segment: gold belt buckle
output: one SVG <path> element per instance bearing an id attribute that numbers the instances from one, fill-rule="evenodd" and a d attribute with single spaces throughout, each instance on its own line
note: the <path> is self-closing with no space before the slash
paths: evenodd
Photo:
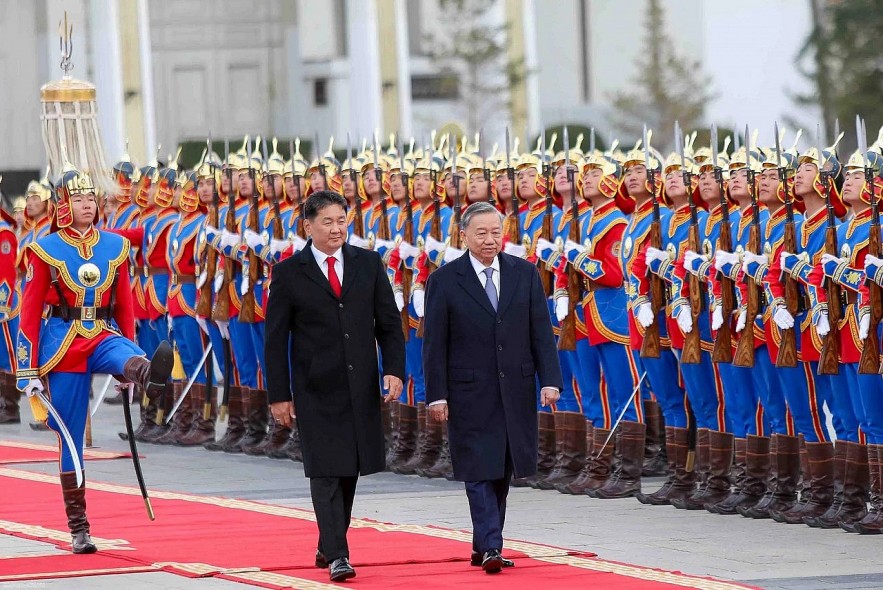
<path id="1" fill-rule="evenodd" d="M 81 307 L 81 321 L 94 321 L 96 316 L 96 307 L 92 306 L 86 307 Z"/>
<path id="2" fill-rule="evenodd" d="M 143 276 L 144 278 L 148 278 L 149 276 L 149 266 L 146 265 L 142 267 Z"/>
<path id="3" fill-rule="evenodd" d="M 177 286 L 178 281 L 178 277 L 177 274 L 172 274 L 171 277 L 170 282 L 171 286 Z"/>

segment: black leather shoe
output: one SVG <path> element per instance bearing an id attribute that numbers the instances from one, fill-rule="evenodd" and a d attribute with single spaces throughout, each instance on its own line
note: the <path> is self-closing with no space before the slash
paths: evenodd
<path id="1" fill-rule="evenodd" d="M 315 558 L 315 566 L 321 569 L 325 569 L 329 567 L 329 565 L 325 556 L 321 551 L 317 550 Z"/>
<path id="2" fill-rule="evenodd" d="M 485 573 L 490 574 L 500 573 L 503 567 L 503 559 L 500 550 L 495 549 L 491 549 L 484 554 L 481 566 Z"/>
<path id="3" fill-rule="evenodd" d="M 72 552 L 75 554 L 91 554 L 97 552 L 97 547 L 92 541 L 89 532 L 83 531 L 72 534 Z"/>
<path id="4" fill-rule="evenodd" d="M 356 572 L 352 567 L 346 557 L 335 559 L 330 565 L 329 573 L 331 582 L 338 582 L 347 580 L 356 576 Z"/>
<path id="5" fill-rule="evenodd" d="M 483 560 L 482 554 L 474 550 L 471 555 L 470 565 L 476 567 L 481 567 Z M 515 567 L 514 561 L 502 558 L 502 568 Z"/>

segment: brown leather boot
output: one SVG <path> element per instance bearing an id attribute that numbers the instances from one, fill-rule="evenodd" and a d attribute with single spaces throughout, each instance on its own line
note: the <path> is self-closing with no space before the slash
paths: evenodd
<path id="1" fill-rule="evenodd" d="M 532 487 L 545 490 L 554 489 L 556 484 L 566 484 L 575 480 L 578 476 L 586 463 L 586 420 L 583 414 L 575 412 L 557 412 L 553 414 L 556 428 L 556 463 L 549 475 L 545 478 L 537 481 Z"/>
<path id="2" fill-rule="evenodd" d="M 3 372 L 0 376 L 0 424 L 7 424 L 20 423 L 20 410 L 19 401 L 22 393 L 18 391 L 15 376 L 9 373 Z"/>
<path id="3" fill-rule="evenodd" d="M 140 422 L 134 431 L 135 441 L 142 441 L 143 435 L 155 426 L 156 413 L 158 409 L 158 402 L 157 398 L 151 399 L 144 396 L 139 404 L 139 408 Z M 122 432 L 117 434 L 123 440 L 128 440 L 128 436 L 126 432 Z"/>
<path id="4" fill-rule="evenodd" d="M 833 477 L 834 455 L 833 443 L 826 442 L 806 443 L 808 462 L 808 472 L 804 474 L 804 480 L 806 487 L 802 495 L 806 497 L 806 502 L 798 503 L 789 510 L 773 512 L 773 517 L 776 521 L 788 524 L 804 524 L 804 516 L 818 517 L 825 513 L 833 501 L 834 490 Z"/>
<path id="5" fill-rule="evenodd" d="M 77 486 L 75 472 L 60 472 L 60 478 L 66 514 L 68 521 L 68 525 L 72 535 L 72 552 L 76 554 L 88 554 L 95 553 L 97 549 L 90 536 L 90 527 L 86 516 L 85 485 L 85 473 L 83 473 L 84 480 L 83 485 Z"/>
<path id="6" fill-rule="evenodd" d="M 870 481 L 870 509 L 865 517 L 850 527 L 841 527 L 845 530 L 852 528 L 860 534 L 880 534 L 883 529 L 883 445 L 874 444 L 867 447 Z"/>
<path id="7" fill-rule="evenodd" d="M 745 479 L 746 463 L 746 439 L 742 438 L 734 438 L 734 446 L 733 461 L 730 470 L 729 477 L 731 485 L 730 493 L 721 501 L 713 504 L 711 503 L 706 504 L 706 510 L 716 514 L 718 513 L 718 506 L 725 505 L 733 498 L 740 497 L 741 493 L 741 488 Z M 725 514 L 736 514 L 734 509 L 730 512 L 725 512 Z"/>
<path id="8" fill-rule="evenodd" d="M 603 499 L 611 499 L 632 497 L 641 491 L 641 475 L 646 433 L 646 424 L 624 420 L 620 425 L 621 431 L 620 444 L 622 460 L 606 483 L 599 489 L 594 490 L 592 497 Z"/>
<path id="9" fill-rule="evenodd" d="M 823 528 L 823 524 L 826 525 L 824 528 L 837 528 L 838 524 L 837 514 L 841 511 L 843 503 L 843 494 L 848 448 L 848 442 L 839 440 L 834 442 L 833 473 L 834 490 L 833 501 L 824 514 L 817 516 L 811 516 L 807 515 L 804 519 L 804 523 L 813 528 Z"/>
<path id="10" fill-rule="evenodd" d="M 246 434 L 240 442 L 239 449 L 231 452 L 241 452 L 254 455 L 261 455 L 263 451 L 263 442 L 269 438 L 268 426 L 270 422 L 269 415 L 270 413 L 266 390 L 252 389 L 248 393 L 246 409 Z"/>
<path id="11" fill-rule="evenodd" d="M 556 453 L 556 448 L 554 415 L 550 412 L 538 412 L 538 453 L 537 472 L 532 476 L 514 479 L 511 485 L 514 487 L 529 487 L 535 481 L 546 478 L 551 472 L 555 465 Z"/>
<path id="12" fill-rule="evenodd" d="M 643 400 L 643 406 L 647 431 L 642 472 L 643 476 L 653 477 L 664 476 L 670 473 L 670 463 L 667 458 L 665 422 L 659 404 L 653 400 Z"/>
<path id="13" fill-rule="evenodd" d="M 186 434 L 190 429 L 192 425 L 192 412 L 193 392 L 191 388 L 173 417 L 169 429 L 161 436 L 155 440 L 156 444 L 175 444 L 176 440 Z M 172 384 L 173 392 L 173 402 L 180 397 L 183 391 L 184 383 L 180 382 L 176 382 Z"/>
<path id="14" fill-rule="evenodd" d="M 758 510 L 755 518 L 773 518 L 776 513 L 788 511 L 797 503 L 797 487 L 800 475 L 800 442 L 799 437 L 779 434 L 776 438 L 776 486 L 771 500 L 764 512 Z"/>
<path id="15" fill-rule="evenodd" d="M 562 484 L 560 483 L 555 485 L 555 489 L 562 493 L 570 495 L 580 495 L 584 493 L 585 489 L 584 487 L 590 478 L 590 472 L 591 458 L 593 451 L 594 428 L 590 420 L 586 420 L 586 429 L 585 444 L 586 448 L 585 461 L 582 468 L 577 476 L 573 481 Z"/>
<path id="16" fill-rule="evenodd" d="M 416 474 L 428 470 L 434 466 L 438 460 L 441 454 L 443 443 L 444 432 L 448 426 L 445 423 L 434 420 L 429 417 L 426 411 L 423 442 L 422 450 L 420 447 L 420 442 L 418 437 L 418 453 L 403 467 L 402 472 L 406 473 L 410 472 Z M 418 404 L 418 420 L 419 418 L 419 406 Z"/>
<path id="17" fill-rule="evenodd" d="M 716 514 L 729 515 L 739 514 L 740 507 L 747 509 L 756 505 L 762 498 L 765 492 L 770 464 L 769 444 L 770 446 L 770 438 L 753 435 L 748 435 L 743 444 L 739 445 L 740 439 L 736 439 L 736 464 L 744 460 L 744 474 L 738 487 L 723 501 L 712 506 L 708 509 Z"/>
<path id="18" fill-rule="evenodd" d="M 399 403 L 398 407 L 397 424 L 397 436 L 393 453 L 387 466 L 388 469 L 396 473 L 416 454 L 418 430 L 418 408 L 412 405 Z"/>
<path id="19" fill-rule="evenodd" d="M 176 440 L 175 444 L 181 446 L 191 446 L 202 445 L 215 440 L 215 427 L 217 416 L 217 407 L 206 386 L 202 384 L 194 384 L 190 393 L 193 397 L 192 403 L 197 410 L 193 415 L 191 430 Z"/>
<path id="20" fill-rule="evenodd" d="M 416 467 L 428 468 L 433 464 L 437 458 L 437 454 L 432 458 L 432 462 L 428 465 L 424 465 L 425 461 L 424 454 L 428 452 L 428 411 L 427 413 L 425 402 L 417 402 L 417 432 L 415 449 L 409 460 L 397 466 L 393 471 L 396 473 L 409 475 L 416 474 Z"/>
<path id="21" fill-rule="evenodd" d="M 670 427 L 666 426 L 666 448 L 671 472 L 666 481 L 655 493 L 647 494 L 640 493 L 635 496 L 641 503 L 651 505 L 667 505 L 676 499 L 683 499 L 692 494 L 695 489 L 696 472 L 686 470 L 688 450 L 688 430 L 684 428 Z"/>
<path id="22" fill-rule="evenodd" d="M 165 390 L 165 386 L 171 374 L 174 362 L 174 356 L 172 346 L 166 341 L 161 341 L 150 361 L 143 357 L 132 357 L 124 364 L 123 373 L 124 380 L 139 385 L 146 396 L 151 397 L 162 394 Z"/>
<path id="23" fill-rule="evenodd" d="M 418 476 L 430 478 L 443 478 L 449 480 L 453 478 L 452 466 L 448 436 L 447 426 L 445 424 L 441 431 L 442 435 L 441 446 L 438 458 L 434 465 L 427 469 L 422 469 L 417 471 Z"/>
<path id="24" fill-rule="evenodd" d="M 158 404 L 153 427 L 142 435 L 143 442 L 154 444 L 168 431 L 172 426 L 165 423 L 165 416 L 170 412 L 174 402 L 174 392 L 172 382 L 167 382 L 165 386 L 165 391 L 157 397 Z"/>
<path id="25" fill-rule="evenodd" d="M 388 420 L 390 431 L 388 438 L 385 433 L 386 471 L 391 471 L 392 461 L 394 457 L 398 436 L 399 408 L 400 403 L 397 399 L 387 404 L 383 404 L 383 407 L 388 406 L 388 417 L 382 413 L 382 420 Z M 386 428 L 386 422 L 383 427 Z"/>
<path id="26" fill-rule="evenodd" d="M 231 385 L 229 390 L 227 425 L 226 431 L 223 437 L 219 440 L 206 442 L 202 447 L 212 451 L 222 451 L 228 447 L 233 447 L 238 444 L 245 432 L 245 427 L 242 394 L 242 387 Z"/>
<path id="27" fill-rule="evenodd" d="M 868 456 L 868 451 L 866 445 L 856 442 L 848 442 L 847 447 L 847 457 L 846 470 L 844 475 L 843 498 L 841 509 L 837 515 L 837 526 L 850 532 L 855 532 L 854 525 L 866 516 L 871 484 L 870 479 Z M 821 528 L 826 528 L 828 523 L 820 523 Z"/>
<path id="28" fill-rule="evenodd" d="M 707 488 L 710 469 L 710 431 L 706 428 L 698 428 L 696 432 L 696 448 L 694 476 L 698 485 L 695 489 L 689 496 L 671 499 L 670 504 L 676 508 L 683 509 L 697 510 L 703 508 L 703 504 Z"/>

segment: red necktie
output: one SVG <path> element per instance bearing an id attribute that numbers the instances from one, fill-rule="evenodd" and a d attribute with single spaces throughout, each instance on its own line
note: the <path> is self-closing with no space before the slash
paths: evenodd
<path id="1" fill-rule="evenodd" d="M 326 260 L 328 267 L 328 279 L 332 290 L 336 297 L 340 298 L 341 294 L 341 284 L 335 268 L 336 258 L 330 255 Z"/>

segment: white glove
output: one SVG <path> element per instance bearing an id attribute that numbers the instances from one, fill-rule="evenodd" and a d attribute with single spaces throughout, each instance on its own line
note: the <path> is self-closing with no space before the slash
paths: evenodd
<path id="1" fill-rule="evenodd" d="M 510 242 L 504 246 L 504 252 L 508 254 L 516 257 L 523 258 L 526 256 L 527 250 L 524 245 L 514 244 Z"/>
<path id="2" fill-rule="evenodd" d="M 837 257 L 830 254 L 824 253 L 821 258 L 821 262 L 823 265 L 833 261 L 839 264 L 844 261 L 842 258 Z"/>
<path id="3" fill-rule="evenodd" d="M 251 286 L 249 274 L 246 272 L 244 272 L 242 278 L 240 286 L 240 295 L 244 297 L 248 293 Z"/>
<path id="4" fill-rule="evenodd" d="M 207 336 L 209 335 L 209 331 L 207 323 L 205 318 L 196 315 L 196 321 L 203 333 Z"/>
<path id="5" fill-rule="evenodd" d="M 448 263 L 462 256 L 465 251 L 449 246 L 445 250 L 443 260 L 444 263 Z"/>
<path id="6" fill-rule="evenodd" d="M 425 251 L 429 256 L 433 256 L 443 251 L 446 247 L 445 243 L 435 239 L 431 236 L 427 236 L 425 244 Z"/>
<path id="7" fill-rule="evenodd" d="M 574 258 L 578 255 L 586 252 L 586 247 L 583 245 L 568 239 L 565 243 L 564 248 L 564 252 L 572 255 L 574 250 L 578 253 L 572 257 Z"/>
<path id="8" fill-rule="evenodd" d="M 404 307 L 404 299 L 402 291 L 394 291 L 394 297 L 395 301 L 398 311 L 401 312 Z"/>
<path id="9" fill-rule="evenodd" d="M 554 254 L 558 250 L 558 246 L 548 240 L 541 238 L 537 240 L 536 250 L 538 254 L 541 252 L 548 250 L 550 254 Z"/>
<path id="10" fill-rule="evenodd" d="M 259 247 L 265 245 L 263 237 L 259 234 L 251 230 L 246 229 L 244 233 L 244 239 L 249 248 L 255 250 Z"/>
<path id="11" fill-rule="evenodd" d="M 720 329 L 724 323 L 723 310 L 721 305 L 717 305 L 714 310 L 712 314 L 712 329 L 716 331 Z"/>
<path id="12" fill-rule="evenodd" d="M 207 274 L 205 270 L 204 270 L 202 271 L 201 271 L 197 278 L 196 283 L 196 289 L 198 290 L 202 288 L 204 286 L 207 279 Z"/>
<path id="13" fill-rule="evenodd" d="M 219 229 L 213 226 L 209 225 L 205 225 L 204 229 L 206 241 L 213 242 L 216 238 L 220 231 Z"/>
<path id="14" fill-rule="evenodd" d="M 425 291 L 422 289 L 415 289 L 411 295 L 411 301 L 413 304 L 416 316 L 423 319 L 425 311 Z"/>
<path id="15" fill-rule="evenodd" d="M 684 259 L 686 268 L 693 274 L 696 274 L 693 269 L 696 260 L 701 260 L 703 263 L 708 261 L 709 257 L 706 255 L 701 255 L 688 249 L 685 253 L 685 257 Z"/>
<path id="16" fill-rule="evenodd" d="M 722 250 L 717 250 L 715 254 L 715 259 L 714 266 L 719 272 L 725 264 L 731 265 L 735 265 L 739 264 L 739 254 L 729 252 Z"/>
<path id="17" fill-rule="evenodd" d="M 665 261 L 669 261 L 671 258 L 668 252 L 664 250 L 659 249 L 652 247 L 648 247 L 645 256 L 645 263 L 649 266 L 653 262 L 658 261 L 662 262 Z"/>
<path id="18" fill-rule="evenodd" d="M 221 233 L 219 245 L 223 248 L 237 248 L 241 245 L 241 240 L 239 234 L 224 229 Z"/>
<path id="19" fill-rule="evenodd" d="M 883 266 L 883 258 L 876 257 L 869 254 L 866 254 L 864 261 L 864 267 L 867 271 L 868 266 L 875 265 L 879 267 Z"/>
<path id="20" fill-rule="evenodd" d="M 570 311 L 570 303 L 569 296 L 565 295 L 555 299 L 555 311 L 556 317 L 559 323 L 564 321 L 568 315 Z"/>
<path id="21" fill-rule="evenodd" d="M 408 259 L 415 258 L 420 255 L 420 250 L 416 247 L 404 241 L 399 244 L 399 251 L 401 259 L 404 260 Z"/>
<path id="22" fill-rule="evenodd" d="M 736 331 L 737 333 L 741 332 L 745 329 L 747 322 L 747 309 L 742 308 L 739 312 L 737 320 Z"/>
<path id="23" fill-rule="evenodd" d="M 275 255 L 286 250 L 291 246 L 291 242 L 287 240 L 282 240 L 273 238 L 270 242 L 270 254 Z"/>
<path id="24" fill-rule="evenodd" d="M 817 334 L 822 337 L 826 336 L 830 331 L 830 325 L 827 312 L 821 312 L 819 316 L 818 320 L 815 326 Z"/>
<path id="25" fill-rule="evenodd" d="M 117 393 L 121 395 L 125 395 L 128 399 L 129 404 L 133 403 L 134 399 L 134 383 L 118 383 L 114 385 L 114 389 Z"/>
<path id="26" fill-rule="evenodd" d="M 42 393 L 44 390 L 44 386 L 41 380 L 32 378 L 28 382 L 25 388 L 25 392 L 28 397 L 33 397 L 38 391 Z"/>
<path id="27" fill-rule="evenodd" d="M 763 254 L 755 254 L 746 250 L 743 254 L 743 269 L 746 264 L 755 263 L 761 265 L 768 264 L 769 259 L 767 255 Z"/>
<path id="28" fill-rule="evenodd" d="M 361 248 L 366 249 L 368 248 L 369 244 L 368 240 L 358 236 L 354 234 L 349 236 L 348 241 L 350 245 Z"/>
<path id="29" fill-rule="evenodd" d="M 223 273 L 218 273 L 215 275 L 213 289 L 215 293 L 218 293 L 221 289 L 223 283 L 224 277 Z"/>
<path id="30" fill-rule="evenodd" d="M 304 249 L 308 241 L 298 235 L 294 235 L 291 242 L 293 246 L 293 252 L 295 253 L 299 252 Z"/>
<path id="31" fill-rule="evenodd" d="M 374 244 L 374 251 L 379 251 L 383 250 L 384 252 L 395 248 L 395 242 L 388 240 L 377 238 Z"/>
<path id="32" fill-rule="evenodd" d="M 229 325 L 229 321 L 217 321 L 215 322 L 219 330 L 221 335 L 224 340 L 230 340 Z"/>
<path id="33" fill-rule="evenodd" d="M 642 327 L 647 328 L 654 322 L 654 315 L 652 311 L 651 304 L 648 302 L 639 304 L 636 316 L 638 321 Z"/>
<path id="34" fill-rule="evenodd" d="M 866 314 L 860 317 L 859 324 L 859 334 L 860 340 L 865 341 L 868 335 L 870 326 L 870 314 Z"/>
<path id="35" fill-rule="evenodd" d="M 773 319 L 775 323 L 780 330 L 787 330 L 793 328 L 794 324 L 794 319 L 785 306 L 778 306 L 773 315 Z"/>
<path id="36" fill-rule="evenodd" d="M 686 334 L 692 332 L 693 326 L 692 309 L 687 305 L 683 305 L 680 309 L 676 318 L 678 325 L 683 333 Z"/>

